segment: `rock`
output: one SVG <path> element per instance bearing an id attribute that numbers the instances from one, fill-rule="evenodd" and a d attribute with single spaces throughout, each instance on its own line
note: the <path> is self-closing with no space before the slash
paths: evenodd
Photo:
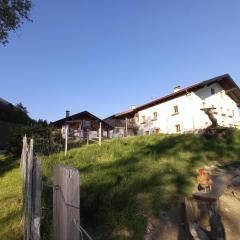
<path id="1" fill-rule="evenodd" d="M 235 198 L 239 200 L 240 200 L 240 193 L 236 191 L 233 190 L 232 193 Z"/>
<path id="2" fill-rule="evenodd" d="M 231 185 L 235 187 L 240 187 L 240 176 L 238 175 L 239 176 L 235 176 L 232 178 Z"/>
<path id="3" fill-rule="evenodd" d="M 132 237 L 134 233 L 133 230 L 132 230 L 128 228 L 123 228 L 119 229 L 115 229 L 113 232 L 113 236 L 116 237 L 121 237 L 130 238 Z"/>
<path id="4" fill-rule="evenodd" d="M 194 240 L 209 240 L 209 239 L 206 233 L 203 231 L 198 223 L 194 223 L 192 226 L 192 227 L 190 231 L 191 234 Z"/>

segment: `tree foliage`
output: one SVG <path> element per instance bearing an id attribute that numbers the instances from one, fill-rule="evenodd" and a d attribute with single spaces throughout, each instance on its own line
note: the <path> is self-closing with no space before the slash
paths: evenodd
<path id="1" fill-rule="evenodd" d="M 0 0 L 0 43 L 1 43 L 5 45 L 8 41 L 8 35 L 9 31 L 13 31 L 20 27 L 20 26 L 24 21 L 25 20 L 29 21 L 30 20 L 29 13 L 31 9 L 32 5 L 32 1 L 30 0 Z"/>
<path id="2" fill-rule="evenodd" d="M 21 103 L 16 104 L 16 108 L 18 109 L 27 115 L 28 113 L 27 108 L 23 106 L 24 105 L 20 102 Z"/>
<path id="3" fill-rule="evenodd" d="M 24 124 L 28 124 L 33 122 L 33 120 L 28 116 L 28 112 L 26 107 L 24 107 L 22 103 L 20 103 L 15 106 L 14 105 L 10 103 L 0 99 L 0 121 L 15 123 Z"/>

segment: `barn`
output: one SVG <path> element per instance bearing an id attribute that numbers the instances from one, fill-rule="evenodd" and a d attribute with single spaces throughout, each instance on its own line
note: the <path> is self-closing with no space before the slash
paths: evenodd
<path id="1" fill-rule="evenodd" d="M 99 133 L 101 132 L 101 136 L 107 138 L 109 138 L 110 134 L 110 132 L 113 128 L 113 127 L 104 121 L 87 111 L 83 111 L 73 115 L 70 115 L 70 111 L 66 111 L 66 114 L 64 118 L 58 120 L 51 123 L 50 125 L 60 130 L 64 139 L 65 137 L 65 133 L 66 125 L 68 128 L 68 137 L 69 139 L 73 139 L 86 140 L 86 139 L 91 140 L 99 137 Z"/>

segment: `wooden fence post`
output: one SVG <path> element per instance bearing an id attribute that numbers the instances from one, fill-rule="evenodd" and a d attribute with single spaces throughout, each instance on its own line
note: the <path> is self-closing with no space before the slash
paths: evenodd
<path id="1" fill-rule="evenodd" d="M 22 179 L 22 188 L 23 206 L 23 210 L 24 228 L 24 240 L 28 239 L 27 238 L 27 168 L 28 150 L 28 146 L 26 134 L 23 138 L 23 146 L 22 151 L 20 164 Z"/>
<path id="2" fill-rule="evenodd" d="M 33 166 L 32 185 L 33 186 L 32 193 L 32 215 L 31 220 L 32 218 L 31 225 L 31 232 L 32 240 L 40 240 L 40 229 L 41 209 L 41 198 L 42 184 L 41 165 L 40 161 L 36 158 L 34 156 L 33 162 Z"/>
<path id="3" fill-rule="evenodd" d="M 23 185 L 23 187 L 25 187 L 26 175 L 26 168 L 27 166 L 26 165 L 27 157 L 28 147 L 26 134 L 23 138 L 23 145 L 21 157 L 20 165 L 22 177 Z"/>
<path id="4" fill-rule="evenodd" d="M 75 223 L 80 224 L 80 187 L 79 170 L 66 166 L 62 165 L 58 165 L 54 167 L 53 186 L 53 240 L 80 240 L 80 233 L 75 224 Z"/>
<path id="5" fill-rule="evenodd" d="M 27 161 L 27 168 L 26 193 L 26 222 L 27 226 L 26 230 L 27 230 L 26 236 L 26 240 L 31 240 L 31 229 L 32 211 L 32 178 L 33 160 L 33 139 L 31 139 L 30 142 L 28 154 Z"/>
<path id="6" fill-rule="evenodd" d="M 28 147 L 27 139 L 26 135 L 23 138 L 23 146 L 21 160 L 21 169 L 23 186 L 22 188 L 23 198 L 24 220 L 24 240 L 40 240 L 40 228 L 41 206 L 41 179 L 42 181 L 41 175 L 40 162 L 34 157 L 33 148 L 33 139 L 30 140 L 30 144 Z"/>
<path id="7" fill-rule="evenodd" d="M 69 127 L 67 124 L 65 127 L 65 156 L 67 156 L 68 146 L 68 135 Z"/>
<path id="8" fill-rule="evenodd" d="M 99 127 L 99 144 L 101 147 L 102 139 L 102 123 L 100 120 Z"/>

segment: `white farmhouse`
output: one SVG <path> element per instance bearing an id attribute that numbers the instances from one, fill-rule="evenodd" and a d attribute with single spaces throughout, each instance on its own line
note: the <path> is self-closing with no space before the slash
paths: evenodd
<path id="1" fill-rule="evenodd" d="M 131 109 L 127 111 L 113 115 L 104 120 L 115 127 L 113 135 L 129 135 L 157 133 L 180 133 L 204 129 L 212 124 L 204 110 L 210 108 L 218 122 L 218 125 L 226 127 L 234 127 L 238 126 L 240 120 L 238 107 L 240 106 L 240 90 L 238 86 L 228 74 L 226 74 L 221 76 L 195 84 L 185 88 L 176 87 L 173 93 L 142 105 Z"/>

